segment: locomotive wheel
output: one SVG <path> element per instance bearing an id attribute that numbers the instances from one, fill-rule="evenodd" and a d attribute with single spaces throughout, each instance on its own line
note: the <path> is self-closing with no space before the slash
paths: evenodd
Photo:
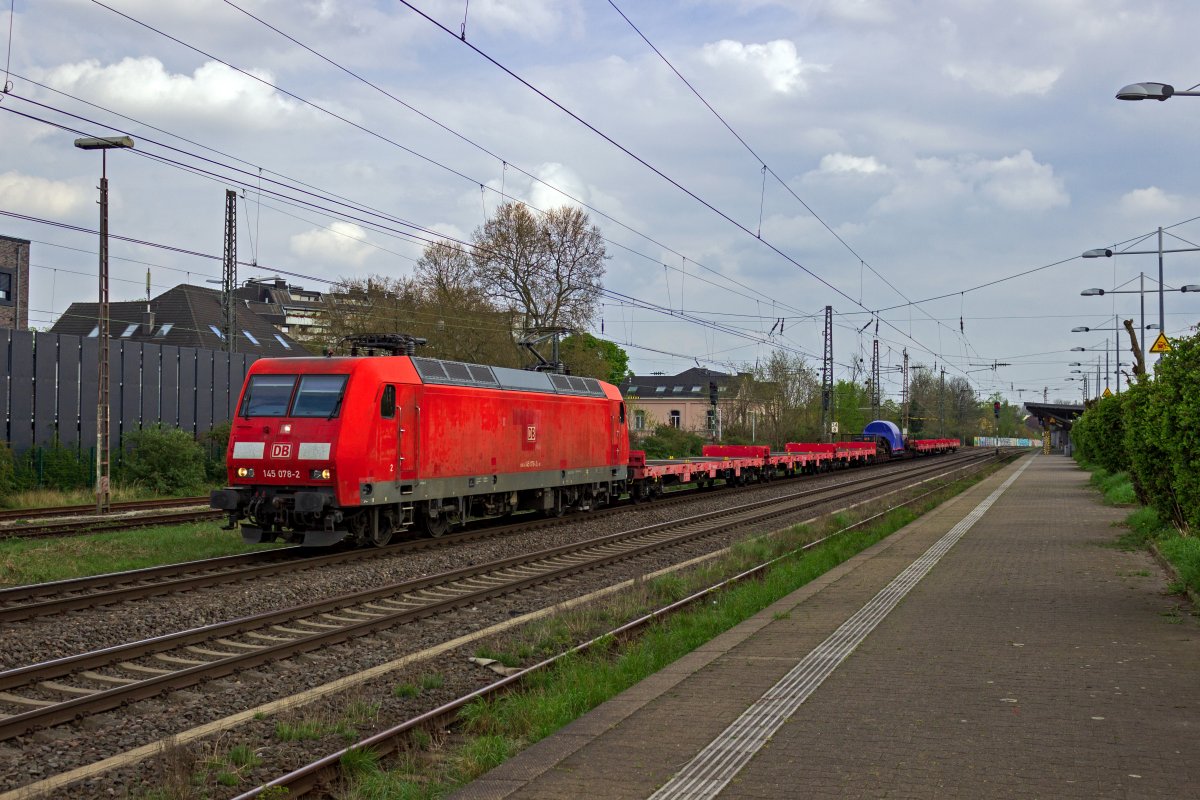
<path id="1" fill-rule="evenodd" d="M 422 531 L 432 538 L 439 538 L 449 531 L 451 523 L 449 519 L 441 514 L 436 517 L 431 517 L 426 510 L 420 514 L 420 519 L 419 526 Z"/>
<path id="2" fill-rule="evenodd" d="M 384 547 L 391 542 L 393 531 L 390 527 L 381 525 L 377 533 L 368 532 L 369 543 L 376 547 Z"/>

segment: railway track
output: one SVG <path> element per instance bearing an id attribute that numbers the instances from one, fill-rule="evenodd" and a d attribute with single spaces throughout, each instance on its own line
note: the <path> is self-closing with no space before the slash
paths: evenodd
<path id="1" fill-rule="evenodd" d="M 19 509 L 8 509 L 0 510 L 0 523 L 4 522 L 51 517 L 71 517 L 96 513 L 94 504 Z M 203 505 L 208 503 L 209 497 L 185 497 L 187 498 L 156 499 L 111 503 L 112 512 L 122 512 Z"/>
<path id="2" fill-rule="evenodd" d="M 266 577 L 293 571 L 377 558 L 401 556 L 415 551 L 454 546 L 465 542 L 526 532 L 531 529 L 565 524 L 562 518 L 524 520 L 504 526 L 488 525 L 434 539 L 421 539 L 402 541 L 385 548 L 370 548 L 315 554 L 297 547 L 210 559 L 0 590 L 0 623 L 20 620 Z M 654 508 L 689 502 L 697 496 L 691 492 L 677 492 L 654 501 Z M 855 471 L 851 479 L 838 481 L 831 486 L 857 486 L 880 478 L 878 470 L 864 476 Z M 629 511 L 630 505 L 620 505 L 593 511 L 592 516 Z M 889 475 L 905 472 L 913 467 L 911 461 L 884 472 Z M 969 456 L 960 455 L 937 460 L 940 467 Z"/>
<path id="3" fill-rule="evenodd" d="M 516 687 L 531 674 L 544 671 L 570 655 L 587 651 L 598 644 L 629 636 L 668 616 L 688 609 L 730 585 L 758 579 L 772 562 L 768 562 L 668 605 L 621 624 L 617 627 L 488 685 L 382 729 L 338 751 L 324 755 L 256 787 L 238 794 L 232 800 L 249 800 L 267 796 L 268 792 L 286 792 L 287 797 L 300 797 L 336 784 L 344 775 L 342 767 L 348 752 L 367 750 L 378 760 L 402 748 L 405 734 L 432 726 L 443 730 L 454 725 L 462 708 L 475 700 L 494 698 Z M 834 537 L 854 530 L 894 511 L 920 502 L 939 490 L 934 489 L 898 503 L 876 514 L 803 546 L 802 550 L 812 549 Z M 986 459 L 974 471 L 986 469 L 988 461 L 1004 462 L 1015 456 L 1007 452 L 1001 459 Z"/>
<path id="4" fill-rule="evenodd" d="M 10 715 L 0 719 L 1 740 L 254 667 L 445 612 L 679 546 L 741 526 L 758 523 L 851 497 L 870 489 L 917 483 L 936 473 L 950 475 L 992 456 L 971 456 L 832 486 L 814 487 L 785 496 L 731 506 L 720 511 L 657 524 L 365 591 L 14 669 L 0 673 L 0 704 Z"/>
<path id="5" fill-rule="evenodd" d="M 224 517 L 224 512 L 207 509 L 202 510 L 182 511 L 111 518 L 100 517 L 17 527 L 0 528 L 0 537 L 24 539 L 54 538 L 111 531 L 216 520 Z"/>

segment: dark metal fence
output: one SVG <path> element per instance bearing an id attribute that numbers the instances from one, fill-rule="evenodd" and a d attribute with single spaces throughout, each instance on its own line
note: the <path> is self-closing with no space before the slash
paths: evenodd
<path id="1" fill-rule="evenodd" d="M 50 444 L 56 439 L 64 447 L 95 447 L 98 388 L 98 340 L 78 336 L 0 329 L 0 418 L 4 422 L 1 432 L 15 453 Z M 257 357 L 246 354 L 116 340 L 110 342 L 110 448 L 118 449 L 123 433 L 159 423 L 199 434 L 229 419 L 246 372 Z"/>

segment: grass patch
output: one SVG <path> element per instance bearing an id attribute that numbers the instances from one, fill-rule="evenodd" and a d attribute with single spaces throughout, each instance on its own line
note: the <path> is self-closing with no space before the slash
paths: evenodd
<path id="1" fill-rule="evenodd" d="M 221 531 L 219 521 L 101 533 L 91 535 L 40 540 L 0 539 L 0 587 L 58 580 L 267 549 L 282 546 L 277 543 L 264 545 L 246 545 L 236 531 Z"/>
<path id="2" fill-rule="evenodd" d="M 442 797 L 488 771 L 524 747 L 548 735 L 897 530 L 931 508 L 983 479 L 980 475 L 950 485 L 912 510 L 903 509 L 886 514 L 871 526 L 783 558 L 759 580 L 743 583 L 713 595 L 693 608 L 660 621 L 629 642 L 609 642 L 586 653 L 567 656 L 549 670 L 530 676 L 517 691 L 498 697 L 475 700 L 459 716 L 463 739 L 453 751 L 426 755 L 421 746 L 408 748 L 391 771 L 375 770 L 351 780 L 342 796 L 348 800 L 404 799 L 417 800 Z M 515 665 L 526 664 L 560 652 L 582 640 L 766 560 L 788 553 L 871 513 L 863 508 L 822 525 L 795 527 L 783 534 L 759 537 L 737 544 L 726 559 L 710 561 L 689 572 L 679 572 L 639 583 L 602 603 L 541 620 L 481 647 L 477 654 Z M 786 620 L 787 612 L 775 616 Z"/>
<path id="3" fill-rule="evenodd" d="M 96 499 L 94 490 L 87 488 L 68 490 L 48 489 L 44 488 L 15 492 L 0 499 L 0 506 L 10 509 L 38 508 L 94 504 Z M 122 502 L 160 498 L 164 496 L 139 487 L 114 486 L 110 490 L 110 501 L 115 502 Z"/>
<path id="4" fill-rule="evenodd" d="M 1115 505 L 1136 505 L 1138 501 L 1128 473 L 1124 471 L 1113 473 L 1101 467 L 1086 466 L 1092 473 L 1090 484 L 1099 490 L 1108 504 Z"/>
<path id="5" fill-rule="evenodd" d="M 1175 568 L 1179 576 L 1180 589 L 1189 589 L 1194 592 L 1200 592 L 1200 541 L 1193 537 L 1184 537 L 1175 532 L 1174 535 L 1160 539 L 1156 543 L 1159 550 L 1163 555 Z"/>

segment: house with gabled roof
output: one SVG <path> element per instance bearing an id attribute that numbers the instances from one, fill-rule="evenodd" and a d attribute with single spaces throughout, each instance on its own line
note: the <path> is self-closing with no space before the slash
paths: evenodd
<path id="1" fill-rule="evenodd" d="M 150 300 L 109 303 L 110 339 L 227 351 L 222 291 L 188 284 L 181 284 Z M 269 319 L 257 313 L 247 300 L 239 298 L 235 316 L 235 351 L 260 356 L 282 357 L 310 355 L 309 351 L 300 343 L 275 327 Z M 50 332 L 89 337 L 98 336 L 98 303 L 72 303 L 51 328 Z"/>
<path id="2" fill-rule="evenodd" d="M 694 367 L 672 376 L 654 375 L 632 376 L 618 385 L 622 395 L 630 399 L 633 412 L 630 427 L 634 432 L 651 431 L 660 423 L 693 432 L 708 432 L 714 427 L 709 415 L 715 390 L 718 401 L 726 399 L 722 394 L 738 376 L 701 367 Z"/>

